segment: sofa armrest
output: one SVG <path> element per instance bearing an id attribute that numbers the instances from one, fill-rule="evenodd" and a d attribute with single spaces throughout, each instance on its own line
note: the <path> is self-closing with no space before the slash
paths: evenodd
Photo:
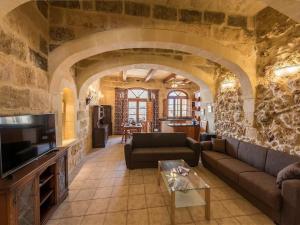
<path id="1" fill-rule="evenodd" d="M 195 153 L 196 157 L 194 158 L 199 161 L 200 153 L 200 143 L 193 139 L 189 137 L 186 138 L 187 144 L 187 146 L 192 149 Z"/>
<path id="2" fill-rule="evenodd" d="M 127 168 L 131 168 L 131 154 L 133 149 L 132 138 L 129 138 L 126 142 L 124 146 L 124 152 L 126 164 Z"/>
<path id="3" fill-rule="evenodd" d="M 210 141 L 202 141 L 204 142 L 200 142 L 200 147 L 201 151 L 210 150 L 212 150 L 212 142 Z"/>
<path id="4" fill-rule="evenodd" d="M 281 225 L 296 225 L 300 224 L 300 215 L 299 211 L 300 207 L 300 180 L 298 179 L 294 179 L 292 180 L 287 180 L 282 183 L 282 188 L 281 192 L 282 198 L 282 206 Z"/>

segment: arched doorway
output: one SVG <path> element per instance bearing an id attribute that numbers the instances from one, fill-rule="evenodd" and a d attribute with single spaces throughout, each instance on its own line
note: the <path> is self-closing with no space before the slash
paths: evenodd
<path id="1" fill-rule="evenodd" d="M 71 89 L 67 88 L 64 88 L 61 94 L 62 94 L 62 103 L 61 101 L 62 107 L 62 134 L 62 144 L 64 145 L 72 141 L 76 138 L 75 131 L 75 98 Z"/>

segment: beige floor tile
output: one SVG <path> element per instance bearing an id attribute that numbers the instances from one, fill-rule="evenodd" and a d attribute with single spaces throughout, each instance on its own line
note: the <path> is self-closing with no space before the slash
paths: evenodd
<path id="1" fill-rule="evenodd" d="M 262 214 L 254 214 L 256 215 L 243 216 L 235 217 L 238 222 L 242 225 L 274 225 L 274 223 L 266 216 Z"/>
<path id="2" fill-rule="evenodd" d="M 103 225 L 105 217 L 105 214 L 98 214 L 94 215 L 90 215 L 84 216 L 81 222 L 81 225 Z M 75 224 L 70 224 L 73 225 Z"/>
<path id="3" fill-rule="evenodd" d="M 230 217 L 231 215 L 227 209 L 220 203 L 222 202 L 214 201 L 212 202 L 211 203 L 211 219 L 224 218 Z M 200 221 L 205 220 L 205 207 L 203 206 L 197 206 L 195 207 L 190 207 L 188 208 L 191 214 L 194 221 Z"/>
<path id="4" fill-rule="evenodd" d="M 128 196 L 129 192 L 129 187 L 127 186 L 114 186 L 112 192 L 112 197 L 115 197 Z"/>
<path id="5" fill-rule="evenodd" d="M 128 201 L 128 210 L 138 209 L 142 209 L 147 207 L 146 204 L 145 195 L 132 195 L 134 196 L 129 196 Z"/>
<path id="6" fill-rule="evenodd" d="M 105 218 L 104 225 L 126 225 L 127 213 L 128 212 L 120 212 L 116 213 L 110 213 L 106 214 Z"/>
<path id="7" fill-rule="evenodd" d="M 128 211 L 127 220 L 127 225 L 148 225 L 149 223 L 149 221 L 147 209 L 141 209 L 139 210 L 132 210 Z"/>
<path id="8" fill-rule="evenodd" d="M 129 184 L 129 182 L 128 177 L 121 177 L 119 178 L 114 178 L 113 181 L 113 185 L 116 186 L 128 186 Z"/>
<path id="9" fill-rule="evenodd" d="M 147 207 L 157 207 L 166 205 L 164 201 L 163 196 L 160 194 L 148 194 L 150 195 L 146 195 L 146 199 Z"/>
<path id="10" fill-rule="evenodd" d="M 218 188 L 212 188 L 211 191 L 211 196 L 212 200 L 222 200 L 239 199 L 243 197 L 239 194 L 231 188 L 229 187 L 220 187 Z"/>
<path id="11" fill-rule="evenodd" d="M 217 221 L 216 220 L 212 220 L 206 221 L 208 220 L 202 220 L 204 221 L 199 221 L 195 222 L 195 225 L 218 225 Z"/>
<path id="12" fill-rule="evenodd" d="M 169 215 L 167 207 L 157 207 L 155 208 L 148 208 L 149 217 L 150 225 L 169 225 L 170 223 L 170 215 Z"/>
<path id="13" fill-rule="evenodd" d="M 90 200 L 93 199 L 94 196 L 96 192 L 96 189 L 82 189 L 84 190 L 79 190 L 75 198 L 74 197 L 74 201 Z"/>
<path id="14" fill-rule="evenodd" d="M 70 218 L 58 219 L 53 220 L 49 220 L 47 224 L 45 225 L 81 225 L 82 217 L 74 217 Z M 87 223 L 86 225 L 88 225 Z"/>
<path id="15" fill-rule="evenodd" d="M 144 175 L 142 173 L 142 169 L 134 169 L 129 171 L 129 176 L 134 176 L 138 175 L 139 176 Z"/>
<path id="16" fill-rule="evenodd" d="M 108 198 L 112 196 L 112 189 L 113 191 L 112 187 L 104 187 L 96 189 L 96 191 L 93 198 L 95 199 L 100 198 Z"/>
<path id="17" fill-rule="evenodd" d="M 145 175 L 144 177 L 143 175 L 144 183 L 145 184 L 157 184 L 157 177 L 153 175 Z"/>
<path id="18" fill-rule="evenodd" d="M 130 176 L 129 179 L 129 183 L 130 185 L 135 184 L 143 184 L 144 183 L 143 178 L 143 176 Z"/>
<path id="19" fill-rule="evenodd" d="M 138 184 L 140 185 L 129 185 L 129 195 L 138 195 L 143 194 L 141 195 L 145 194 L 145 186 L 142 184 Z"/>
<path id="20" fill-rule="evenodd" d="M 234 218 L 225 218 L 221 219 L 217 219 L 218 225 L 240 225 L 240 223 Z"/>
<path id="21" fill-rule="evenodd" d="M 242 199 L 236 199 L 234 200 L 225 200 L 220 202 L 223 204 L 223 205 L 229 212 L 232 216 L 236 216 L 249 215 L 261 212 L 250 203 L 246 200 Z"/>
<path id="22" fill-rule="evenodd" d="M 142 173 L 144 176 L 151 175 L 156 175 L 157 173 L 157 169 L 155 168 L 144 168 L 146 169 L 142 169 Z"/>
<path id="23" fill-rule="evenodd" d="M 113 212 L 126 211 L 127 209 L 128 202 L 128 198 L 126 197 L 117 197 L 115 198 L 111 198 L 109 204 L 108 208 L 108 212 Z"/>
<path id="24" fill-rule="evenodd" d="M 104 178 L 100 180 L 99 180 L 97 188 L 98 186 L 98 188 L 105 187 L 112 187 L 114 184 L 114 180 L 111 178 Z"/>
<path id="25" fill-rule="evenodd" d="M 86 215 L 85 214 L 88 208 L 91 203 L 91 201 L 77 201 L 75 202 L 66 202 L 61 205 L 60 206 L 55 212 L 52 217 L 52 219 L 64 218 L 71 217 Z"/>
<path id="26" fill-rule="evenodd" d="M 175 220 L 176 224 L 186 224 L 193 223 L 193 220 L 190 213 L 189 212 L 187 208 L 179 208 L 175 210 Z M 168 208 L 169 212 L 170 214 L 170 208 Z"/>
<path id="27" fill-rule="evenodd" d="M 108 198 L 102 198 L 104 199 L 100 199 L 92 200 L 86 214 L 88 215 L 90 214 L 94 214 L 105 213 L 107 211 L 109 202 L 111 200 Z"/>
<path id="28" fill-rule="evenodd" d="M 156 194 L 161 193 L 160 187 L 156 184 L 149 184 L 145 185 L 145 193 L 148 194 Z"/>
<path id="29" fill-rule="evenodd" d="M 80 190 L 79 189 L 77 190 L 69 190 L 69 193 L 65 201 L 68 202 L 74 201 L 76 197 Z"/>
<path id="30" fill-rule="evenodd" d="M 99 180 L 86 180 L 84 181 L 83 182 L 83 183 L 81 187 L 81 189 L 88 189 L 97 188 L 99 183 Z"/>

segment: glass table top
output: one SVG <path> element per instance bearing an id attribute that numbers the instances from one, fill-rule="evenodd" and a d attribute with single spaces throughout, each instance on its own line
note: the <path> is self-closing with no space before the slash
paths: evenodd
<path id="1" fill-rule="evenodd" d="M 166 184 L 171 191 L 177 191 L 186 192 L 190 190 L 197 190 L 209 188 L 209 185 L 183 160 L 166 160 L 164 161 L 160 161 L 158 162 L 159 166 L 159 169 L 163 179 Z M 182 176 L 180 172 L 184 173 L 183 174 Z"/>

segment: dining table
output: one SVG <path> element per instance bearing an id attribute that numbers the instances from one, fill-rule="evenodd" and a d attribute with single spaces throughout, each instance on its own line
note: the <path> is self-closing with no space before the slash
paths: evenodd
<path id="1" fill-rule="evenodd" d="M 123 133 L 125 137 L 125 143 L 127 142 L 128 136 L 129 135 L 130 135 L 134 132 L 141 133 L 142 131 L 143 126 L 142 125 L 141 123 L 138 123 L 134 124 L 125 124 L 123 127 L 124 131 L 123 129 Z"/>

